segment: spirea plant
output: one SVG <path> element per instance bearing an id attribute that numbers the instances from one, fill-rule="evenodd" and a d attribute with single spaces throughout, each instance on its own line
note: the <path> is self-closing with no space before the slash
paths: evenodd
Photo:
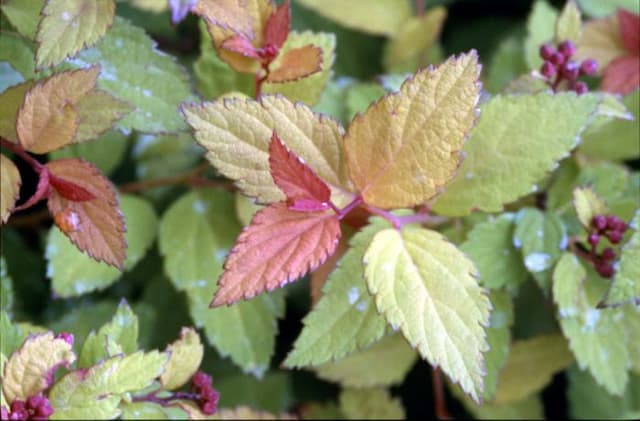
<path id="1" fill-rule="evenodd" d="M 640 14 L 633 1 L 568 1 L 558 9 L 544 0 L 533 1 L 521 29 L 489 43 L 455 23 L 463 2 L 444 5 L 404 0 L 157 0 L 3 0 L 0 6 L 1 285 L 1 419 L 102 419 L 403 418 L 408 417 L 541 418 L 548 414 L 573 418 L 638 418 L 640 409 L 640 207 Z M 441 34 L 443 27 L 465 39 L 463 49 Z"/>

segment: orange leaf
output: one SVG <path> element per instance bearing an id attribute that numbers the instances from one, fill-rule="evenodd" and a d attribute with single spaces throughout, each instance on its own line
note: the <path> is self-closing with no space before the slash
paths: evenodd
<path id="1" fill-rule="evenodd" d="M 96 79 L 100 70 L 99 66 L 93 66 L 89 68 L 72 71 L 60 72 L 41 82 L 35 84 L 27 93 L 17 116 L 16 129 L 20 144 L 29 151 L 40 154 L 46 153 L 62 147 L 73 142 L 78 128 L 79 117 L 74 105 L 78 101 L 95 87 Z"/>
<path id="2" fill-rule="evenodd" d="M 287 149 L 274 130 L 269 146 L 269 166 L 275 184 L 285 193 L 290 209 L 302 211 L 322 211 L 329 207 L 331 192 L 326 183 L 318 177 L 312 169 L 304 163 L 302 159 Z"/>
<path id="3" fill-rule="evenodd" d="M 617 14 L 620 30 L 620 34 L 623 42 L 626 48 L 630 53 L 635 54 L 640 53 L 640 15 L 622 9 L 618 9 Z"/>
<path id="4" fill-rule="evenodd" d="M 263 35 L 267 20 L 272 14 L 275 8 L 271 0 L 200 0 L 192 10 L 196 14 L 204 18 L 207 24 L 207 28 L 216 49 L 221 59 L 230 65 L 235 71 L 245 73 L 256 73 L 260 67 L 259 62 L 251 57 L 247 57 L 234 51 L 230 51 L 222 47 L 224 41 L 237 35 L 244 36 L 256 49 L 263 45 Z"/>
<path id="5" fill-rule="evenodd" d="M 270 15 L 265 28 L 265 32 L 264 36 L 265 40 L 265 46 L 270 44 L 281 48 L 288 36 L 290 25 L 290 21 L 291 17 L 290 12 L 290 0 L 285 0 L 281 5 L 277 7 L 275 11 Z"/>
<path id="6" fill-rule="evenodd" d="M 605 69 L 601 85 L 601 89 L 608 92 L 625 95 L 632 92 L 640 86 L 640 56 L 622 56 L 612 61 Z"/>
<path id="7" fill-rule="evenodd" d="M 225 271 L 218 283 L 218 289 L 211 305 L 213 307 L 233 303 L 241 299 L 248 299 L 260 293 L 273 290 L 299 278 L 323 263 L 327 258 L 335 252 L 341 233 L 337 214 L 324 212 L 299 212 L 288 209 L 285 203 L 279 202 L 257 212 L 250 225 L 243 230 L 225 263 Z"/>
<path id="8" fill-rule="evenodd" d="M 322 70 L 323 54 L 322 49 L 310 44 L 303 47 L 290 50 L 278 60 L 280 66 L 269 73 L 266 82 L 281 83 L 293 81 L 313 74 Z"/>
<path id="9" fill-rule="evenodd" d="M 57 160 L 47 163 L 47 167 L 53 176 L 79 188 L 76 192 L 81 191 L 86 194 L 81 195 L 83 199 L 87 197 L 86 193 L 93 195 L 94 199 L 79 201 L 74 201 L 64 197 L 70 192 L 61 192 L 53 182 L 48 202 L 49 211 L 54 217 L 56 224 L 78 248 L 97 260 L 107 263 L 121 269 L 125 258 L 126 242 L 124 236 L 126 230 L 122 213 L 119 209 L 115 190 L 109 180 L 102 175 L 97 168 L 84 160 L 72 158 Z"/>

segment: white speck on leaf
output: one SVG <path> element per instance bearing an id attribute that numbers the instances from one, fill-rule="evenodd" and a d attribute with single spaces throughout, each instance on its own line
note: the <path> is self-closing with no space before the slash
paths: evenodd
<path id="1" fill-rule="evenodd" d="M 363 301 L 358 302 L 355 307 L 359 312 L 364 312 L 368 306 L 368 305 L 367 301 L 361 300 Z"/>
<path id="2" fill-rule="evenodd" d="M 592 308 L 588 309 L 585 315 L 585 321 L 584 328 L 589 331 L 593 331 L 600 317 L 600 310 Z"/>
<path id="3" fill-rule="evenodd" d="M 71 17 L 69 13 L 66 11 L 65 11 L 61 13 L 61 19 L 64 21 L 69 21 Z"/>
<path id="4" fill-rule="evenodd" d="M 468 172 L 465 174 L 465 178 L 468 179 L 472 179 L 474 175 L 472 174 L 474 173 Z"/>
<path id="5" fill-rule="evenodd" d="M 348 292 L 348 301 L 350 305 L 353 305 L 358 299 L 360 295 L 359 291 L 357 287 L 352 287 Z"/>
<path id="6" fill-rule="evenodd" d="M 200 200 L 195 200 L 192 206 L 193 211 L 197 214 L 203 214 L 208 210 L 208 206 L 207 203 Z"/>
<path id="7" fill-rule="evenodd" d="M 544 234 L 543 230 L 542 229 L 538 229 L 536 232 L 536 236 L 539 238 L 543 238 Z"/>
<path id="8" fill-rule="evenodd" d="M 552 261 L 550 255 L 545 253 L 532 253 L 525 257 L 524 262 L 527 269 L 532 272 L 539 272 L 543 271 L 547 269 L 551 266 Z"/>
<path id="9" fill-rule="evenodd" d="M 142 92 L 145 97 L 149 97 L 152 96 L 152 92 L 150 90 L 146 89 L 145 88 Z"/>

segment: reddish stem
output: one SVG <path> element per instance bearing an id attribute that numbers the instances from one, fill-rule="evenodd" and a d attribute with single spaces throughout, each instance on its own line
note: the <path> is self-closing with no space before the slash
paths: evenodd
<path id="1" fill-rule="evenodd" d="M 259 76 L 259 74 L 256 74 L 255 92 L 255 96 L 257 100 L 260 96 L 262 92 L 262 87 L 263 83 L 267 80 L 268 77 L 270 72 L 269 68 L 270 62 L 263 62 L 262 65 L 262 70 L 264 71 L 264 75 L 263 76 Z"/>
<path id="2" fill-rule="evenodd" d="M 405 225 L 415 223 L 426 223 L 431 219 L 431 215 L 427 213 L 422 213 L 407 215 L 399 216 L 392 213 L 376 207 L 369 205 L 364 205 L 370 213 L 380 216 L 388 220 L 395 228 L 399 230 Z"/>
<path id="3" fill-rule="evenodd" d="M 21 145 L 14 143 L 4 138 L 0 137 L 0 146 L 11 151 L 22 158 L 26 162 L 33 168 L 36 173 L 40 173 L 45 166 L 31 156 Z"/>
<path id="4" fill-rule="evenodd" d="M 419 16 L 423 15 L 425 12 L 425 1 L 423 0 L 415 0 L 415 4 L 416 14 Z"/>
<path id="5" fill-rule="evenodd" d="M 442 378 L 442 373 L 438 367 L 434 367 L 432 370 L 432 382 L 434 394 L 435 405 L 435 409 L 436 417 L 441 420 L 448 419 L 452 419 L 447 409 L 446 402 L 443 379 Z"/>
<path id="6" fill-rule="evenodd" d="M 146 395 L 142 396 L 133 397 L 132 400 L 134 402 L 152 402 L 160 405 L 164 407 L 172 405 L 172 400 L 180 399 L 196 401 L 196 402 L 200 399 L 200 395 L 196 393 L 182 392 L 174 392 L 169 396 L 165 398 L 161 398 L 157 396 L 158 391 L 153 391 Z"/>
<path id="7" fill-rule="evenodd" d="M 337 208 L 333 203 L 330 203 L 330 205 L 334 211 L 338 214 L 338 219 L 341 220 L 345 217 L 354 209 L 358 206 L 363 203 L 363 198 L 359 195 L 358 195 L 348 204 L 343 208 L 341 209 Z"/>

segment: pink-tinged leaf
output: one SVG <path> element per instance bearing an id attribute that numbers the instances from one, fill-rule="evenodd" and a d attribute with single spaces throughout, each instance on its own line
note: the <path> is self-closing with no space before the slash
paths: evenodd
<path id="1" fill-rule="evenodd" d="M 225 50 L 238 53 L 244 56 L 256 59 L 260 58 L 255 48 L 252 44 L 250 40 L 241 35 L 235 35 L 229 38 L 228 38 L 221 44 L 221 48 L 225 49 Z"/>
<path id="2" fill-rule="evenodd" d="M 110 181 L 101 174 L 97 168 L 90 163 L 80 159 L 73 158 L 57 160 L 48 163 L 47 167 L 53 176 L 79 187 L 94 197 L 94 199 L 82 201 L 73 201 L 65 197 L 54 187 L 50 193 L 48 206 L 56 224 L 78 248 L 97 260 L 102 261 L 121 269 L 125 258 L 126 242 L 124 237 L 125 227 L 123 216 L 119 208 L 116 193 Z"/>
<path id="3" fill-rule="evenodd" d="M 336 214 L 327 212 L 299 212 L 288 209 L 285 203 L 279 202 L 257 212 L 250 225 L 243 230 L 225 263 L 225 271 L 218 283 L 218 289 L 211 304 L 212 307 L 231 304 L 241 299 L 248 299 L 260 293 L 273 290 L 299 278 L 320 265 L 335 252 L 341 234 L 339 222 Z"/>
<path id="4" fill-rule="evenodd" d="M 282 190 L 286 197 L 290 209 L 302 211 L 319 211 L 327 209 L 329 205 L 331 193 L 330 189 L 300 157 L 288 150 L 274 130 L 269 146 L 269 161 L 270 171 L 275 184 Z"/>
<path id="5" fill-rule="evenodd" d="M 620 32 L 621 37 L 626 49 L 633 54 L 640 54 L 640 14 L 636 14 L 622 9 L 617 10 L 617 16 L 619 24 Z"/>
<path id="6" fill-rule="evenodd" d="M 68 367 L 77 359 L 70 344 L 62 338 L 58 338 L 51 332 L 40 334 L 32 335 L 27 338 L 20 349 L 13 353 L 6 363 L 3 374 L 2 391 L 9 402 L 19 399 L 25 401 L 30 397 L 37 395 L 46 389 L 52 386 L 55 371 L 62 366 Z"/>
<path id="7" fill-rule="evenodd" d="M 21 205 L 16 207 L 13 211 L 17 211 L 29 208 L 33 206 L 41 200 L 46 198 L 49 194 L 50 184 L 50 174 L 47 168 L 45 166 L 39 173 L 39 178 L 36 190 L 32 196 L 25 202 Z"/>
<path id="8" fill-rule="evenodd" d="M 608 92 L 625 95 L 631 93 L 640 86 L 640 55 L 634 56 L 625 56 L 617 58 L 610 63 L 605 70 L 601 85 L 601 89 Z"/>
<path id="9" fill-rule="evenodd" d="M 73 201 L 78 202 L 90 200 L 95 199 L 96 196 L 87 190 L 80 186 L 74 183 L 65 180 L 52 174 L 51 173 L 49 181 L 50 185 L 64 198 Z"/>
<path id="10" fill-rule="evenodd" d="M 267 82 L 280 83 L 294 81 L 313 74 L 322 70 L 323 57 L 323 53 L 322 49 L 310 44 L 302 47 L 290 50 L 283 55 L 278 61 L 279 65 L 276 69 L 270 72 L 267 78 Z"/>
<path id="11" fill-rule="evenodd" d="M 281 48 L 288 36 L 290 25 L 291 14 L 290 13 L 290 0 L 285 0 L 269 17 L 265 29 L 264 42 L 266 46 L 270 44 Z"/>

